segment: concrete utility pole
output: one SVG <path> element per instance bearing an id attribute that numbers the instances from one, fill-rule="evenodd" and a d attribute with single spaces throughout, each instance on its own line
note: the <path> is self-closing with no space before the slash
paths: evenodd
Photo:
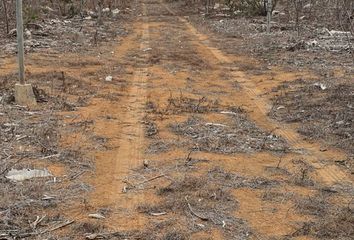
<path id="1" fill-rule="evenodd" d="M 24 49 L 23 26 L 23 20 L 22 11 L 23 13 L 22 4 L 22 0 L 16 0 L 16 10 L 17 32 L 18 55 L 19 73 L 19 83 L 15 85 L 15 99 L 17 104 L 22 105 L 28 106 L 32 106 L 36 105 L 36 100 L 34 95 L 32 86 L 30 84 L 26 84 L 25 79 L 24 55 Z"/>
<path id="2" fill-rule="evenodd" d="M 272 0 L 266 0 L 267 2 L 267 6 L 266 4 L 267 10 L 267 33 L 270 33 L 271 28 L 271 24 L 272 10 L 273 6 L 272 8 Z"/>
<path id="3" fill-rule="evenodd" d="M 18 50 L 18 54 L 19 74 L 19 78 L 20 84 L 25 84 L 24 67 L 24 48 L 23 29 L 23 20 L 22 11 L 23 13 L 22 4 L 22 0 L 16 0 L 16 10 L 17 30 L 17 36 Z"/>

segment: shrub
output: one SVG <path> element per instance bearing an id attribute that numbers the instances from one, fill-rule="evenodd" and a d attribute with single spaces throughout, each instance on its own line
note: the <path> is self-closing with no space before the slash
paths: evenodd
<path id="1" fill-rule="evenodd" d="M 232 12 L 239 11 L 240 11 L 247 15 L 260 15 L 265 16 L 267 13 L 266 2 L 268 1 L 264 0 L 225 0 L 225 4 L 229 7 Z M 273 8 L 276 6 L 277 0 L 273 0 Z"/>

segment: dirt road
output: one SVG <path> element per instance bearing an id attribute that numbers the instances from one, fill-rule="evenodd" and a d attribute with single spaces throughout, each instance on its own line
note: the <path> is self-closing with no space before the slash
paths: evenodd
<path id="1" fill-rule="evenodd" d="M 130 25 L 130 33 L 118 45 L 104 51 L 101 60 L 102 66 L 86 67 L 70 72 L 81 76 L 95 71 L 113 76 L 112 82 L 93 80 L 101 95 L 92 98 L 88 105 L 77 109 L 75 122 L 93 121 L 92 130 L 94 135 L 106 140 L 103 148 L 88 148 L 93 144 L 84 133 L 65 133 L 62 142 L 63 146 L 74 145 L 81 149 L 88 149 L 84 154 L 94 159 L 94 172 L 79 177 L 94 188 L 83 201 L 70 206 L 63 206 L 62 210 L 67 217 L 96 226 L 84 230 L 118 239 L 128 237 L 139 239 L 282 239 L 287 235 L 295 239 L 316 239 L 318 235 L 299 232 L 304 223 L 312 221 L 313 217 L 305 214 L 304 201 L 326 189 L 335 187 L 339 184 L 350 184 L 353 180 L 351 175 L 336 165 L 335 161 L 345 158 L 345 153 L 328 146 L 324 152 L 322 143 L 306 141 L 296 130 L 296 125 L 276 122 L 267 115 L 271 108 L 272 89 L 285 81 L 292 81 L 303 77 L 312 78 L 311 72 L 288 72 L 278 68 L 267 69 L 258 61 L 249 57 L 229 55 L 213 47 L 211 37 L 201 33 L 183 16 L 161 1 L 145 0 L 139 1 L 141 13 Z M 329 197 L 331 202 L 345 205 L 351 194 L 337 190 L 339 195 Z M 88 214 L 96 212 L 104 213 L 105 219 L 89 219 Z M 73 232 L 71 234 L 79 239 L 84 236 Z M 119 65 L 120 71 L 113 71 Z"/>
<path id="2" fill-rule="evenodd" d="M 296 131 L 294 126 L 281 124 L 270 119 L 267 114 L 271 107 L 269 99 L 265 94 L 284 80 L 290 81 L 311 73 L 288 73 L 278 69 L 268 71 L 264 74 L 256 75 L 241 69 L 245 63 L 261 67 L 255 59 L 237 56 L 230 56 L 212 47 L 207 36 L 202 34 L 188 22 L 186 18 L 176 15 L 165 3 L 154 1 L 142 1 L 142 14 L 133 25 L 132 33 L 116 51 L 117 64 L 123 64 L 132 71 L 127 75 L 112 77 L 126 80 L 125 89 L 118 89 L 114 80 L 109 90 L 121 94 L 119 101 L 112 103 L 105 99 L 79 110 L 85 118 L 96 119 L 94 127 L 96 134 L 108 138 L 111 151 L 94 152 L 97 172 L 87 180 L 95 187 L 88 203 L 96 209 L 107 208 L 112 210 L 105 224 L 116 231 L 138 229 L 150 223 L 152 218 L 164 218 L 136 212 L 138 206 L 145 203 L 153 204 L 162 200 L 151 190 L 141 189 L 133 191 L 127 190 L 133 184 L 129 181 L 142 182 L 158 173 L 164 173 L 164 167 L 166 163 L 178 162 L 186 157 L 190 149 L 194 149 L 193 158 L 208 160 L 193 170 L 193 175 L 200 175 L 216 167 L 248 177 L 261 177 L 274 180 L 283 180 L 287 178 L 281 174 L 269 172 L 269 168 L 276 167 L 281 158 L 281 165 L 296 177 L 296 164 L 293 159 L 301 159 L 302 163 L 313 170 L 308 173 L 310 178 L 322 185 L 329 186 L 339 182 L 350 182 L 350 176 L 336 166 L 333 161 L 343 158 L 344 154 L 334 148 L 323 152 L 319 143 L 307 143 Z M 231 119 L 226 112 L 233 107 L 242 107 L 247 113 L 247 118 L 240 121 L 252 121 L 262 131 L 287 142 L 287 149 L 252 149 L 252 146 L 231 154 L 223 154 L 222 144 L 215 149 L 205 150 L 192 140 L 186 143 L 183 137 L 171 133 L 171 126 L 187 120 L 193 114 L 211 123 L 229 125 Z M 248 223 L 254 234 L 262 239 L 284 236 L 295 231 L 297 222 L 306 221 L 307 217 L 297 213 L 290 202 L 264 202 L 261 197 L 269 190 L 240 188 L 231 192 L 240 205 L 234 214 Z M 314 188 L 293 184 L 284 184 L 275 192 L 305 196 L 314 194 Z M 217 111 L 208 109 L 201 111 L 187 109 L 197 101 L 201 106 L 207 101 L 217 101 Z M 144 160 L 151 161 L 156 171 L 148 172 L 146 177 L 137 170 L 142 168 Z M 212 228 L 212 239 L 228 239 L 227 235 L 223 237 L 222 230 Z M 156 179 L 153 187 L 169 184 L 170 179 Z M 191 236 L 196 239 L 205 237 L 202 231 Z M 102 120 L 102 112 L 110 116 L 108 120 Z M 247 138 L 253 138 L 252 128 Z M 149 126 L 153 136 L 149 138 Z M 171 178 L 177 173 L 170 173 Z"/>
<path id="3" fill-rule="evenodd" d="M 124 193 L 130 178 L 138 182 L 146 180 L 136 169 L 142 168 L 144 160 L 154 161 L 156 172 L 162 172 L 164 164 L 185 158 L 191 148 L 196 150 L 192 158 L 207 159 L 208 163 L 198 167 L 193 173 L 198 175 L 208 171 L 216 166 L 249 177 L 261 177 L 280 180 L 284 177 L 265 170 L 276 166 L 280 159 L 283 167 L 295 172 L 297 167 L 293 163 L 294 159 L 300 159 L 313 170 L 310 174 L 312 179 L 322 184 L 330 186 L 338 182 L 350 181 L 349 176 L 335 165 L 334 161 L 345 156 L 340 151 L 332 149 L 322 152 L 320 143 L 307 143 L 296 132 L 294 126 L 281 124 L 270 119 L 267 114 L 271 107 L 268 96 L 263 95 L 284 80 L 291 81 L 310 73 L 289 73 L 276 69 L 257 76 L 239 68 L 246 63 L 256 67 L 261 65 L 254 59 L 237 56 L 229 56 L 211 46 L 207 36 L 202 34 L 188 22 L 186 18 L 176 15 L 165 3 L 153 1 L 142 1 L 142 14 L 133 25 L 132 33 L 116 51 L 117 64 L 122 64 L 131 70 L 132 74 L 112 77 L 126 80 L 126 87 L 122 90 L 117 88 L 114 80 L 110 91 L 122 94 L 118 102 L 110 103 L 98 102 L 80 110 L 86 117 L 93 119 L 102 118 L 102 112 L 110 116 L 109 120 L 96 121 L 95 130 L 98 135 L 109 138 L 111 150 L 103 152 L 96 152 L 96 174 L 88 179 L 95 189 L 88 203 L 97 209 L 107 207 L 112 209 L 112 214 L 104 223 L 115 230 L 128 230 L 140 228 L 151 221 L 152 216 L 136 213 L 136 207 L 143 203 L 152 203 L 161 201 L 150 189 Z M 183 122 L 195 114 L 209 122 L 217 124 L 230 124 L 230 117 L 220 112 L 225 112 L 232 107 L 242 107 L 247 113 L 248 119 L 241 121 L 251 121 L 263 131 L 283 139 L 288 143 L 288 150 L 256 149 L 249 148 L 230 155 L 222 154 L 222 145 L 212 151 L 200 151 L 194 142 L 184 143 L 181 137 L 171 133 L 171 125 Z M 296 213 L 295 209 L 291 209 L 291 203 L 269 203 L 261 200 L 265 190 L 253 189 L 237 189 L 232 192 L 239 203 L 239 209 L 233 214 L 247 221 L 252 229 L 263 238 L 291 234 L 296 228 L 295 222 L 306 221 L 306 217 Z M 202 98 L 218 102 L 218 110 L 192 111 L 187 106 L 197 100 L 203 106 Z M 276 191 L 294 193 L 305 196 L 315 191 L 311 188 L 286 184 Z M 144 133 L 144 129 L 153 126 L 158 133 L 152 137 Z M 220 230 L 214 230 L 212 239 L 223 238 Z M 159 179 L 156 184 L 168 184 L 168 179 Z M 174 99 L 181 102 L 171 104 Z M 149 106 L 157 109 L 149 110 Z"/>

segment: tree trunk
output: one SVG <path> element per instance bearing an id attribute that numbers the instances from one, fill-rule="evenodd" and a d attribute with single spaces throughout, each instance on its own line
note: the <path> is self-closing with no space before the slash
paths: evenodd
<path id="1" fill-rule="evenodd" d="M 102 17 L 102 16 L 103 0 L 99 0 L 98 3 L 98 25 L 102 25 L 103 24 Z"/>
<path id="2" fill-rule="evenodd" d="M 6 0 L 4 0 L 2 1 L 4 10 L 4 16 L 6 28 L 6 34 L 10 33 L 9 32 L 9 24 L 8 17 L 7 4 Z"/>
<path id="3" fill-rule="evenodd" d="M 83 10 L 84 0 L 80 0 L 80 8 L 79 13 L 80 11 L 80 16 L 83 17 Z"/>

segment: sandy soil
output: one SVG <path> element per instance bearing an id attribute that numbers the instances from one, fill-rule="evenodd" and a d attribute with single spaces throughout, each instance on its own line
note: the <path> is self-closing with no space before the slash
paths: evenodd
<path id="1" fill-rule="evenodd" d="M 350 239 L 353 235 L 353 218 L 345 214 L 352 212 L 353 178 L 351 171 L 336 164 L 347 157 L 347 152 L 329 145 L 323 150 L 324 142 L 315 140 L 310 141 L 297 132 L 297 124 L 280 122 L 269 116 L 273 103 L 271 91 L 280 85 L 302 78 L 317 80 L 317 74 L 311 71 L 287 71 L 280 67 L 265 69 L 261 61 L 248 56 L 228 54 L 214 46 L 212 36 L 202 33 L 184 17 L 179 15 L 165 2 L 153 0 L 138 1 L 138 16 L 126 25 L 129 33 L 118 42 L 106 43 L 87 53 L 55 54 L 34 53 L 27 56 L 27 69 L 32 75 L 45 74 L 55 71 L 64 71 L 69 81 L 79 81 L 79 90 L 87 89 L 85 104 L 75 106 L 73 111 L 56 110 L 55 116 L 60 119 L 58 149 L 71 149 L 77 151 L 86 160 L 75 166 L 65 163 L 34 159 L 27 160 L 33 165 L 48 167 L 60 180 L 55 187 L 64 189 L 72 185 L 73 181 L 90 186 L 87 191 L 79 192 L 73 197 L 62 199 L 54 206 L 44 209 L 33 210 L 32 221 L 38 215 L 59 216 L 64 219 L 73 220 L 72 224 L 43 234 L 39 233 L 28 238 L 75 239 L 329 239 L 339 235 L 339 239 Z M 2 59 L 1 76 L 9 75 L 16 69 L 15 58 Z M 72 102 L 78 101 L 78 91 L 67 97 Z M 95 219 L 88 216 L 93 213 L 101 213 L 105 219 Z M 69 175 L 74 168 L 84 169 L 73 175 Z M 332 225 L 336 222 L 348 228 L 342 229 Z M 46 90 L 50 96 L 52 88 L 49 83 Z M 113 77 L 112 81 L 104 81 L 109 74 Z M 90 163 L 90 167 L 82 168 L 83 163 Z M 246 66 L 251 66 L 254 71 L 249 71 Z M 333 220 L 330 224 L 322 219 Z M 61 193 L 71 195 L 72 191 Z M 317 206 L 309 205 L 317 201 Z M 14 239 L 8 234 L 6 239 Z M 341 218 L 334 218 L 342 213 Z"/>

